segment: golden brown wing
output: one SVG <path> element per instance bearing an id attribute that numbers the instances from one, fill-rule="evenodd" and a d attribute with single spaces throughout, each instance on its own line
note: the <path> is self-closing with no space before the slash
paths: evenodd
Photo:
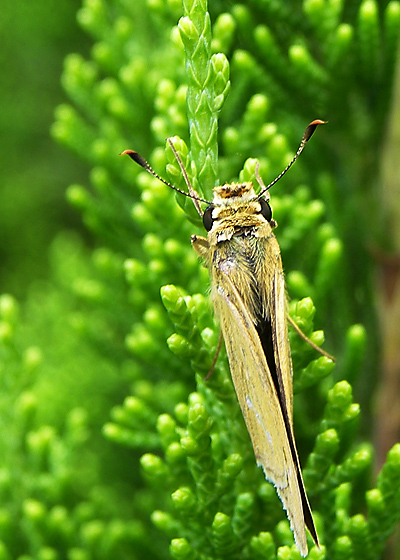
<path id="1" fill-rule="evenodd" d="M 289 444 L 291 448 L 293 461 L 296 467 L 297 480 L 302 502 L 304 521 L 315 543 L 319 545 L 311 510 L 305 489 L 293 433 L 292 406 L 293 395 L 292 388 L 292 366 L 288 338 L 286 312 L 287 314 L 286 301 L 286 294 L 283 273 L 276 268 L 273 283 L 273 292 L 271 312 L 271 318 L 273 336 L 273 344 L 275 356 L 276 372 L 280 389 L 284 391 L 280 401 L 287 403 L 286 407 L 281 407 L 287 431 Z"/>
<path id="2" fill-rule="evenodd" d="M 229 360 L 232 378 L 245 421 L 251 438 L 257 462 L 263 468 L 266 478 L 274 484 L 288 516 L 297 545 L 302 555 L 306 555 L 308 550 L 307 546 L 303 508 L 305 494 L 289 417 L 283 413 L 279 399 L 258 334 L 238 292 L 228 276 L 213 268 L 213 280 L 212 297 L 216 312 L 219 318 Z M 284 351 L 279 336 L 275 344 L 279 355 Z M 274 321 L 278 327 L 282 319 L 280 314 L 275 312 Z M 284 299 L 280 303 L 285 313 Z M 274 289 L 280 290 L 279 285 Z"/>

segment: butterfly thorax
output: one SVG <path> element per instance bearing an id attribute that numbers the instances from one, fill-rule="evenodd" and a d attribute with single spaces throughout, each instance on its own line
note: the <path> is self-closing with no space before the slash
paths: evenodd
<path id="1" fill-rule="evenodd" d="M 211 272 L 220 273 L 228 276 L 240 295 L 245 304 L 254 323 L 258 323 L 268 316 L 270 312 L 272 293 L 265 288 L 272 283 L 274 271 L 282 268 L 279 247 L 271 229 L 276 225 L 269 214 L 269 222 L 264 213 L 266 202 L 261 202 L 254 191 L 252 182 L 229 184 L 215 188 L 212 209 L 212 227 L 208 233 L 208 240 L 210 251 L 208 255 Z"/>
<path id="2" fill-rule="evenodd" d="M 263 209 L 262 203 L 255 192 L 251 182 L 226 184 L 214 188 L 214 196 L 212 206 L 212 221 L 213 225 L 208 237 L 210 245 L 215 245 L 221 242 L 230 240 L 235 236 L 240 236 L 269 237 L 272 233 L 272 228 L 276 226 L 274 220 L 268 221 L 262 213 Z"/>

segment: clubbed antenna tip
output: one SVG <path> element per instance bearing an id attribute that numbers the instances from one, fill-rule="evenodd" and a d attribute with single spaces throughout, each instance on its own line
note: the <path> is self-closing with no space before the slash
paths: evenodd
<path id="1" fill-rule="evenodd" d="M 142 156 L 136 152 L 128 149 L 119 154 L 120 155 L 127 155 L 134 161 L 142 167 L 147 170 L 150 166 Z"/>
<path id="2" fill-rule="evenodd" d="M 329 121 L 324 121 L 320 119 L 316 119 L 309 124 L 306 129 L 303 138 L 304 142 L 307 142 L 311 137 L 318 125 L 325 124 Z"/>

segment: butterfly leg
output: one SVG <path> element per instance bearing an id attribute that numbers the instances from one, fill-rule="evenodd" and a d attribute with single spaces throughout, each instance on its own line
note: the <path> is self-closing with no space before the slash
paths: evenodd
<path id="1" fill-rule="evenodd" d="M 334 362 L 336 361 L 336 358 L 318 346 L 309 339 L 302 331 L 290 316 L 291 315 L 287 314 L 287 319 L 289 324 L 291 325 L 298 335 L 314 349 L 322 355 L 327 357 Z"/>

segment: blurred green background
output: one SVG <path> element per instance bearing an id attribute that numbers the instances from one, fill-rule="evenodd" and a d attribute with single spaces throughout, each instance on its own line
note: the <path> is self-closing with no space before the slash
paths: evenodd
<path id="1" fill-rule="evenodd" d="M 27 287 L 33 280 L 46 276 L 49 243 L 57 231 L 67 228 L 78 228 L 82 230 L 80 216 L 65 202 L 65 188 L 72 182 L 87 177 L 87 170 L 78 159 L 56 144 L 50 137 L 50 127 L 54 119 L 54 108 L 66 99 L 60 83 L 64 57 L 69 53 L 77 51 L 86 54 L 91 43 L 76 23 L 76 12 L 81 4 L 80 0 L 70 0 L 66 2 L 20 0 L 22 1 L 4 3 L 0 11 L 1 60 L 0 115 L 1 144 L 0 161 L 0 292 L 7 292 L 23 299 Z"/>

